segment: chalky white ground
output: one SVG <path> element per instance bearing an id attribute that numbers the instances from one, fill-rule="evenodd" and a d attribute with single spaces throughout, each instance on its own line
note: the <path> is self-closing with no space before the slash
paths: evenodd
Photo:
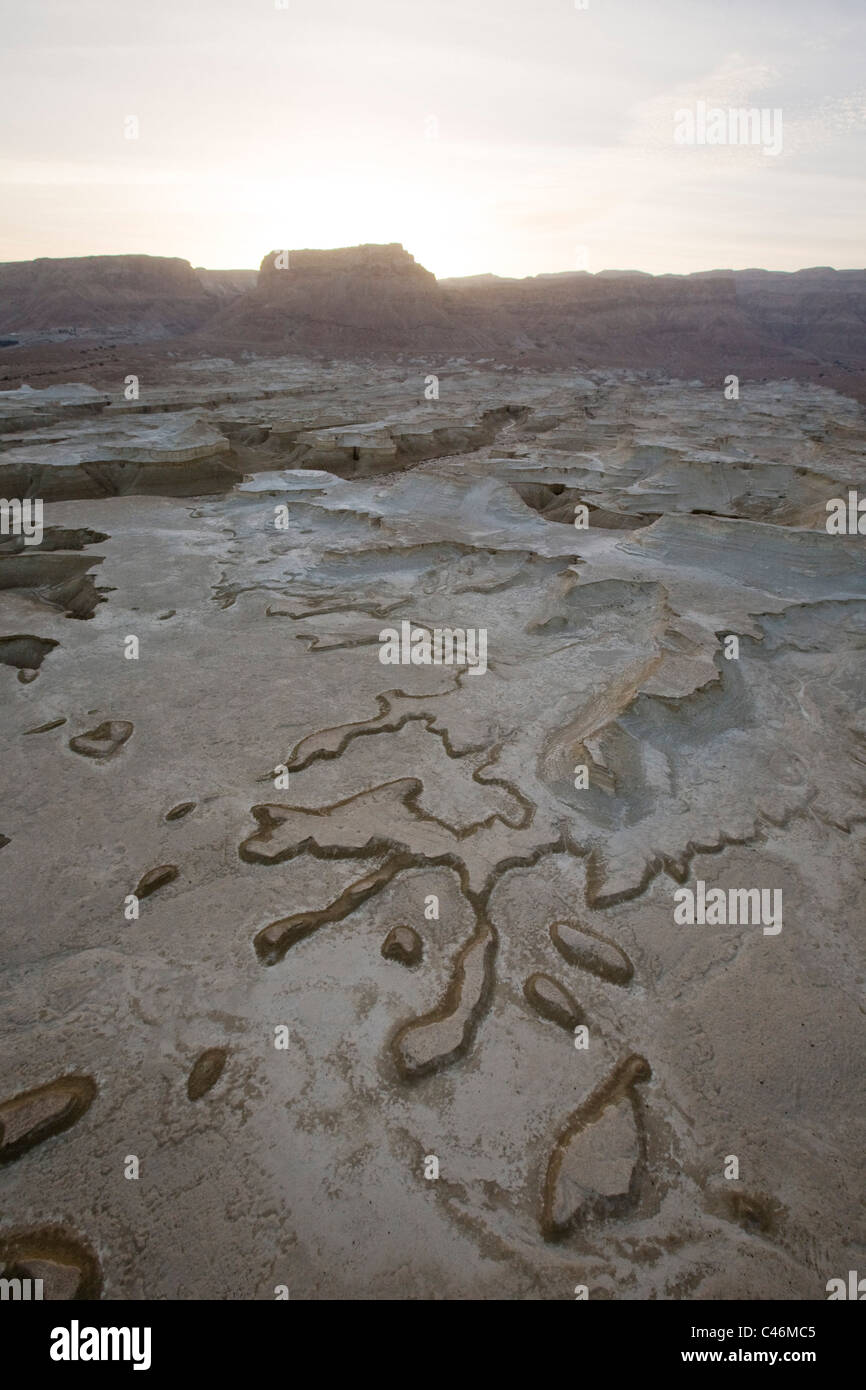
<path id="1" fill-rule="evenodd" d="M 0 1104 L 69 1074 L 94 1078 L 97 1095 L 76 1122 L 0 1166 L 0 1239 L 56 1227 L 96 1254 L 106 1298 L 269 1298 L 284 1284 L 293 1298 L 571 1298 L 578 1283 L 594 1298 L 818 1298 L 862 1253 L 860 1078 L 866 605 L 862 538 L 827 535 L 825 501 L 866 483 L 864 413 L 853 401 L 814 386 L 744 383 L 739 402 L 705 386 L 621 372 L 528 374 L 457 362 L 441 367 L 439 401 L 424 401 L 425 365 L 328 367 L 286 360 L 182 366 L 157 400 L 82 414 L 77 393 L 56 393 L 35 430 L 20 423 L 34 404 L 0 395 L 2 481 L 64 469 L 67 500 L 47 501 L 45 525 L 108 538 L 0 560 L 0 635 L 52 640 L 32 680 L 3 664 L 0 890 L 5 907 L 0 984 Z M 380 664 L 378 632 L 399 622 L 488 629 L 488 672 Z M 673 891 L 700 878 L 709 886 L 783 889 L 784 927 L 675 925 Z M 406 925 L 422 939 L 418 964 L 382 956 L 386 936 Z M 87 563 L 101 598 L 89 619 L 64 616 Z M 224 1049 L 225 1066 L 194 1101 L 186 1081 L 208 1049 Z M 176 866 L 127 922 L 123 899 L 159 866 Z M 576 1050 L 569 1023 L 583 1017 L 590 1045 Z M 739 634 L 739 660 L 724 660 L 722 636 Z M 591 507 L 588 530 L 569 524 L 580 501 Z M 438 1156 L 440 1179 L 425 1180 L 425 1155 Z M 589 766 L 589 790 L 574 789 L 577 764 Z M 288 788 L 275 789 L 270 769 L 288 766 Z M 123 658 L 128 635 L 139 637 L 140 659 Z M 123 1177 L 127 1155 L 139 1157 L 138 1180 Z M 273 525 L 278 504 L 288 504 L 288 530 Z"/>

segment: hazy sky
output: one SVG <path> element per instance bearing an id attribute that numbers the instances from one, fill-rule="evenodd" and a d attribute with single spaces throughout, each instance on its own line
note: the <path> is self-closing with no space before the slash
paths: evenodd
<path id="1" fill-rule="evenodd" d="M 817 264 L 866 266 L 866 0 L 591 0 L 583 10 L 572 0 L 127 0 L 0 0 L 0 259 L 126 252 L 178 255 L 209 267 L 257 266 L 268 249 L 399 241 L 438 276 L 492 271 L 503 275 L 611 267 L 680 272 L 724 266 L 792 269 Z M 674 143 L 674 114 L 699 102 L 721 107 L 782 109 L 783 151 L 769 156 L 761 146 Z M 125 137 L 130 115 L 138 120 L 138 139 Z"/>

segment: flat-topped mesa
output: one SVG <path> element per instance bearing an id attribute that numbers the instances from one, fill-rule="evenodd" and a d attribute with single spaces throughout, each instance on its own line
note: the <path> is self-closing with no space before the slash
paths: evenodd
<path id="1" fill-rule="evenodd" d="M 465 342 L 465 331 L 459 325 L 457 335 L 443 307 L 442 295 L 434 275 L 419 264 L 399 243 L 327 249 L 273 250 L 262 261 L 255 291 L 235 299 L 208 329 L 209 334 L 217 333 L 223 341 L 255 341 L 279 343 L 283 348 L 356 354 L 392 350 L 405 351 L 409 344 L 415 350 L 456 347 Z"/>
<path id="2" fill-rule="evenodd" d="M 258 284 L 259 289 L 278 290 L 289 278 L 315 276 L 355 276 L 410 281 L 417 287 L 428 286 L 432 290 L 436 284 L 435 276 L 415 261 L 414 257 L 399 243 L 369 244 L 332 249 L 275 250 L 268 253 L 261 262 Z"/>

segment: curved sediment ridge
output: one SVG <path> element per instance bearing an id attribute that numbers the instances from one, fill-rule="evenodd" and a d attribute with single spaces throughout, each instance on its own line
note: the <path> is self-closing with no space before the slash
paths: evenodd
<path id="1" fill-rule="evenodd" d="M 451 981 L 440 1003 L 430 1012 L 400 1025 L 391 1039 L 390 1051 L 399 1072 L 406 1079 L 415 1080 L 439 1070 L 464 1057 L 471 1047 L 480 1021 L 489 1004 L 493 986 L 497 939 L 492 924 L 480 913 L 476 931 L 459 953 L 455 961 Z"/>
<path id="2" fill-rule="evenodd" d="M 413 928 L 406 925 L 400 925 L 391 929 L 382 945 L 381 954 L 385 959 L 392 960 L 410 968 L 419 964 L 423 956 L 423 943 L 421 937 Z"/>
<path id="3" fill-rule="evenodd" d="M 597 1217 L 620 1216 L 635 1206 L 646 1155 L 645 1127 L 634 1087 L 648 1081 L 652 1075 L 648 1061 L 636 1053 L 624 1059 L 567 1121 L 556 1140 L 547 1165 L 544 1180 L 540 1224 L 545 1240 L 560 1240 L 581 1223 Z"/>
<path id="4" fill-rule="evenodd" d="M 42 1280 L 42 1298 L 47 1301 L 97 1301 L 101 1298 L 103 1281 L 99 1259 L 87 1242 L 61 1225 L 52 1224 L 0 1232 L 0 1278 Z"/>
<path id="5" fill-rule="evenodd" d="M 69 747 L 74 751 L 86 757 L 102 761 L 113 757 L 130 737 L 134 730 L 133 722 L 122 720 L 106 720 L 93 729 L 69 739 Z"/>
<path id="6" fill-rule="evenodd" d="M 187 1096 L 190 1101 L 198 1100 L 213 1088 L 223 1073 L 229 1053 L 226 1048 L 214 1047 L 206 1050 L 199 1055 L 194 1064 L 187 1080 Z"/>
<path id="7" fill-rule="evenodd" d="M 541 972 L 535 972 L 524 981 L 523 992 L 526 1000 L 539 1015 L 569 1032 L 573 1032 L 576 1027 L 583 1023 L 585 1015 L 578 1003 L 566 988 L 553 978 Z"/>
<path id="8" fill-rule="evenodd" d="M 44 1141 L 69 1129 L 87 1112 L 97 1095 L 96 1082 L 89 1076 L 70 1074 L 0 1102 L 0 1164 L 8 1163 Z"/>
<path id="9" fill-rule="evenodd" d="M 549 930 L 552 941 L 566 961 L 606 981 L 623 986 L 631 981 L 634 971 L 633 965 L 624 951 L 609 939 L 574 922 L 558 921 L 551 924 Z"/>

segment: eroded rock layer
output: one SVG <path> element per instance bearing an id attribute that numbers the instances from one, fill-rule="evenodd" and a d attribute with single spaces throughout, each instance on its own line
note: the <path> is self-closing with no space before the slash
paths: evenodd
<path id="1" fill-rule="evenodd" d="M 594 1298 L 823 1299 L 827 1280 L 856 1266 L 860 1227 L 856 1052 L 863 1033 L 857 985 L 866 773 L 866 536 L 827 532 L 827 500 L 866 490 L 866 421 L 857 401 L 818 385 L 741 379 L 738 400 L 712 385 L 626 370 L 540 370 L 436 356 L 383 365 L 240 356 L 179 360 L 130 401 L 118 382 L 0 392 L 0 492 L 45 504 L 41 537 L 0 537 L 0 724 L 4 744 L 0 895 L 7 906 L 0 977 L 0 1271 L 46 1280 L 47 1297 L 270 1299 L 281 1284 L 295 1297 L 571 1299 L 578 1283 Z M 381 301 L 383 319 L 433 293 L 424 271 L 393 253 L 403 287 Z M 327 269 L 313 258 L 267 292 L 298 306 Z M 436 632 L 476 635 L 474 666 L 432 659 Z M 752 285 L 753 309 L 770 322 L 776 302 Z M 383 662 L 387 632 L 399 646 L 396 664 Z"/>

